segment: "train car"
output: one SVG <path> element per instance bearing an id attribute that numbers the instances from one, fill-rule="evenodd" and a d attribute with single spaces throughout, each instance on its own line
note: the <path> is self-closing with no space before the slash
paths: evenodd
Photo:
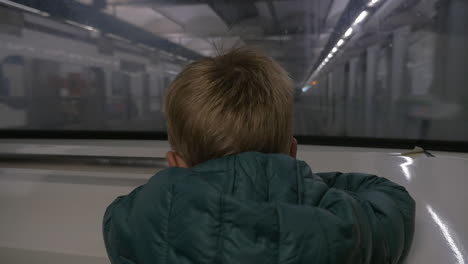
<path id="1" fill-rule="evenodd" d="M 1 60 L 2 94 L 1 107 L 6 109 L 1 114 L 17 116 L 17 118 L 3 118 L 3 128 L 51 130 L 59 129 L 70 130 L 122 130 L 132 126 L 137 130 L 165 130 L 160 111 L 164 89 L 188 60 L 142 44 L 134 45 L 127 39 L 108 33 L 103 36 L 97 36 L 95 29 L 65 20 L 61 21 L 48 19 L 42 16 L 27 13 L 23 14 L 3 8 L 6 17 L 5 22 L 12 32 L 8 32 L 2 36 L 0 60 Z M 24 26 L 18 36 L 15 32 L 15 16 L 22 20 Z M 154 115 L 158 115 L 156 122 L 145 122 L 154 119 Z"/>
<path id="2" fill-rule="evenodd" d="M 363 172 L 382 176 L 406 187 L 416 201 L 416 234 L 406 263 L 449 263 L 464 264 L 468 259 L 468 207 L 464 202 L 468 197 L 468 89 L 468 58 L 468 3 L 464 0 L 254 0 L 250 1 L 166 0 L 80 0 L 56 1 L 0 0 L 0 263 L 109 263 L 102 237 L 102 218 L 106 207 L 118 196 L 127 194 L 167 166 L 165 159 L 169 146 L 163 109 L 165 94 L 170 83 L 185 66 L 194 61 L 245 46 L 254 47 L 273 57 L 288 71 L 295 85 L 295 136 L 299 143 L 298 159 L 306 161 L 314 172 L 332 171 Z"/>

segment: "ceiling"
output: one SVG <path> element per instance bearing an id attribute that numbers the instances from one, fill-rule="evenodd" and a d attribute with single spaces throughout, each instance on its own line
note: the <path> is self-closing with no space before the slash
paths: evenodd
<path id="1" fill-rule="evenodd" d="M 275 58 L 284 66 L 295 80 L 299 83 L 308 78 L 312 66 L 326 44 L 349 0 L 264 0 L 260 1 L 252 0 L 109 0 L 105 1 L 89 0 L 76 0 L 82 4 L 91 5 L 101 8 L 103 12 L 109 14 L 177 44 L 184 46 L 202 55 L 211 56 L 230 49 L 247 45 L 259 48 Z"/>

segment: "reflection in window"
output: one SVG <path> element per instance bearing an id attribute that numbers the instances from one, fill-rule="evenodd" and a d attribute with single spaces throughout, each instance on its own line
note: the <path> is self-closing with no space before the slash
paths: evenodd
<path id="1" fill-rule="evenodd" d="M 279 61 L 288 71 L 295 82 L 295 122 L 297 135 L 468 141 L 468 75 L 465 70 L 468 66 L 468 2 L 460 0 L 364 1 L 275 0 L 271 1 L 215 1 L 208 2 L 187 0 L 183 3 L 155 5 L 149 1 L 100 1 L 98 6 L 92 1 L 62 1 L 43 0 L 40 5 L 31 0 L 27 9 L 0 3 L 0 129 L 18 129 L 126 131 L 166 131 L 162 109 L 166 89 L 183 67 L 194 60 L 246 45 L 259 48 Z"/>
<path id="2" fill-rule="evenodd" d="M 21 56 L 11 55 L 3 59 L 0 64 L 0 128 L 23 128 L 26 124 L 26 116 L 27 112 L 26 107 L 26 100 L 25 69 L 24 60 Z"/>

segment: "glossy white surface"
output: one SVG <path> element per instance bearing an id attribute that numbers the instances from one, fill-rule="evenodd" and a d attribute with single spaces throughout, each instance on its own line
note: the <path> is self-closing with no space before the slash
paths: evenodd
<path id="1" fill-rule="evenodd" d="M 419 154 L 412 156 L 396 156 L 380 153 L 325 152 L 317 152 L 300 153 L 300 158 L 307 161 L 315 171 L 356 171 L 376 174 L 380 176 L 385 177 L 406 187 L 417 202 L 416 229 L 413 245 L 406 263 L 428 263 L 432 264 L 445 263 L 463 264 L 468 263 L 468 202 L 468 193 L 466 189 L 468 185 L 468 159 L 444 156 L 432 158 Z"/>
<path id="2" fill-rule="evenodd" d="M 34 169 L 16 168 L 11 164 L 10 168 L 0 168 L 0 263 L 92 263 L 108 263 L 101 235 L 101 220 L 105 208 L 116 196 L 127 193 L 136 186 L 150 177 L 152 173 L 136 172 L 137 173 L 90 171 L 77 168 L 73 171 L 60 169 Z M 416 233 L 412 249 L 406 263 L 448 263 L 465 264 L 468 260 L 468 210 L 466 189 L 468 185 L 468 161 L 463 154 L 445 154 L 432 158 L 419 154 L 411 156 L 400 156 L 383 151 L 379 152 L 359 149 L 306 146 L 300 146 L 299 158 L 307 161 L 315 172 L 326 171 L 357 171 L 376 174 L 390 179 L 405 186 L 417 201 Z M 145 153 L 164 153 L 168 146 L 163 142 L 148 147 Z M 64 145 L 73 145 L 77 142 L 70 142 L 56 145 L 54 150 L 68 151 Z M 144 146 L 130 146 L 131 153 Z M 92 149 L 93 144 L 83 144 L 82 146 Z M 31 145 L 24 145 L 23 151 Z M 5 149 L 0 147 L 0 152 Z"/>

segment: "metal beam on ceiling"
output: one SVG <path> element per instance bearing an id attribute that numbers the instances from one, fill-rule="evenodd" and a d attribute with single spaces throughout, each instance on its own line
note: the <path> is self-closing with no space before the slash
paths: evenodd
<path id="1" fill-rule="evenodd" d="M 221 1 L 211 0 L 206 2 L 221 19 L 225 22 L 228 27 L 230 27 L 242 20 L 258 16 L 257 8 L 254 1 Z"/>
<path id="2" fill-rule="evenodd" d="M 257 1 L 235 0 L 227 0 L 223 1 L 215 0 L 128 0 L 119 2 L 111 3 L 109 5 L 117 6 L 128 5 L 148 5 L 171 6 L 190 5 L 201 4 L 205 4 L 209 6 L 225 23 L 229 27 L 230 27 L 242 20 L 258 16 L 257 9 L 255 3 Z"/>
<path id="3" fill-rule="evenodd" d="M 120 1 L 111 3 L 108 3 L 108 5 L 122 5 L 145 4 L 150 4 L 173 5 L 183 5 L 204 4 L 209 4 L 214 2 L 221 3 L 244 4 L 254 4 L 257 2 L 261 2 L 266 0 L 124 0 Z M 284 1 L 298 1 L 296 0 L 281 0 Z"/>
<path id="4" fill-rule="evenodd" d="M 56 18 L 69 20 L 95 28 L 105 33 L 110 33 L 115 35 L 124 37 L 131 40 L 148 46 L 157 48 L 167 52 L 181 56 L 191 60 L 196 60 L 202 58 L 203 56 L 180 45 L 176 44 L 156 35 L 146 31 L 139 27 L 126 22 L 115 17 L 107 14 L 91 6 L 85 5 L 73 0 L 64 0 L 60 1 L 52 0 L 17 0 L 14 2 L 27 6 L 49 13 L 51 17 Z"/>
<path id="5" fill-rule="evenodd" d="M 273 24 L 276 30 L 278 31 L 282 28 L 281 27 L 279 20 L 273 0 L 269 0 L 268 2 L 267 0 L 267 5 L 273 21 Z"/>

